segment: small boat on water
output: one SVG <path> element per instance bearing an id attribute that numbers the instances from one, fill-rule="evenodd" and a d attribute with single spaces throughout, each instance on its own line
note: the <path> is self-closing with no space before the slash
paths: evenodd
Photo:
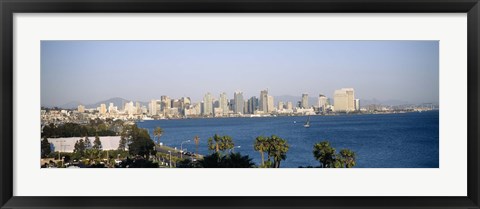
<path id="1" fill-rule="evenodd" d="M 307 120 L 304 125 L 305 128 L 309 128 L 310 126 L 310 116 L 308 116 Z"/>

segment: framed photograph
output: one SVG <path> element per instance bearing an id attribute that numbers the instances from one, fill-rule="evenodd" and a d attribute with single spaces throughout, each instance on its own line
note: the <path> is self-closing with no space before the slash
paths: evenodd
<path id="1" fill-rule="evenodd" d="M 1 46 L 1 110 L 0 208 L 209 208 L 213 207 L 232 208 L 479 208 L 478 102 L 479 76 L 479 0 L 359 1 L 284 1 L 278 0 L 242 1 L 177 1 L 155 0 L 138 2 L 125 0 L 101 1 L 5 1 L 0 2 L 2 19 Z"/>

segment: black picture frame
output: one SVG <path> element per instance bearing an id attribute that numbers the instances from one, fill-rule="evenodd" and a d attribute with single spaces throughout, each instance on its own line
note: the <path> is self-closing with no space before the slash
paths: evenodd
<path id="1" fill-rule="evenodd" d="M 1 91 L 0 115 L 2 124 L 0 130 L 1 135 L 0 142 L 0 202 L 1 208 L 189 208 L 349 208 L 480 208 L 479 189 L 480 185 L 479 176 L 479 108 L 480 81 L 479 72 L 480 49 L 479 35 L 480 5 L 478 0 L 335 0 L 181 0 L 21 0 L 0 0 L 1 18 L 1 54 L 0 58 L 1 68 Z M 221 13 L 332 13 L 467 13 L 468 23 L 468 165 L 468 195 L 464 197 L 307 197 L 27 197 L 13 196 L 13 124 L 13 106 L 13 13 L 120 13 L 198 13 L 202 12 Z"/>

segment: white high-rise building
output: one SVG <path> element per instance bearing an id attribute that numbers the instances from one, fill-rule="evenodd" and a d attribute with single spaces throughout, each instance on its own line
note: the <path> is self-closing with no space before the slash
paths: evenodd
<path id="1" fill-rule="evenodd" d="M 284 106 L 284 103 L 280 101 L 279 103 L 278 101 L 278 109 L 279 111 L 283 110 Z"/>
<path id="2" fill-rule="evenodd" d="M 325 111 L 327 104 L 327 97 L 321 94 L 320 94 L 318 98 L 318 107 L 322 110 L 320 111 Z"/>
<path id="3" fill-rule="evenodd" d="M 150 115 L 154 116 L 157 115 L 157 101 L 155 100 L 151 100 L 149 106 L 149 111 Z"/>
<path id="4" fill-rule="evenodd" d="M 136 109 L 134 105 L 133 101 L 126 103 L 125 106 L 125 113 L 129 114 L 130 115 L 136 114 Z"/>
<path id="5" fill-rule="evenodd" d="M 141 106 L 140 102 L 136 102 L 135 106 L 136 112 L 136 114 L 141 114 Z"/>
<path id="6" fill-rule="evenodd" d="M 270 113 L 274 111 L 274 97 L 269 95 L 267 98 L 267 113 Z"/>
<path id="7" fill-rule="evenodd" d="M 224 92 L 220 94 L 219 103 L 220 108 L 222 108 L 223 114 L 223 115 L 227 115 L 229 110 L 228 105 L 228 100 L 227 96 L 225 92 Z"/>
<path id="8" fill-rule="evenodd" d="M 204 110 L 203 115 L 213 115 L 213 99 L 210 93 L 208 93 L 204 96 L 203 105 L 204 105 L 203 112 Z"/>
<path id="9" fill-rule="evenodd" d="M 99 111 L 101 115 L 105 115 L 107 111 L 106 106 L 106 104 L 101 104 L 100 107 L 100 111 Z"/>
<path id="10" fill-rule="evenodd" d="M 341 88 L 343 89 L 335 90 L 334 95 L 334 108 L 336 112 L 344 112 L 355 111 L 355 104 L 354 89 L 352 88 Z"/>

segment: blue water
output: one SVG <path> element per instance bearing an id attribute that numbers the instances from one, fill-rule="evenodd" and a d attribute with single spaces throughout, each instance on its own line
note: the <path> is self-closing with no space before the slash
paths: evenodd
<path id="1" fill-rule="evenodd" d="M 191 140 L 190 144 L 184 142 L 183 147 L 190 151 L 195 151 L 194 136 L 200 136 L 199 154 L 208 154 L 207 139 L 216 133 L 220 135 L 228 135 L 232 137 L 236 146 L 241 145 L 234 151 L 251 156 L 257 165 L 260 163 L 260 154 L 253 149 L 254 139 L 260 135 L 268 136 L 274 134 L 287 140 L 290 148 L 287 154 L 287 159 L 280 164 L 282 168 L 296 168 L 300 166 L 318 166 L 319 162 L 315 160 L 312 153 L 313 145 L 317 142 L 328 140 L 337 151 L 344 148 L 352 149 L 357 155 L 357 167 L 374 168 L 439 168 L 439 111 L 418 112 L 399 114 L 316 116 L 310 116 L 311 128 L 302 127 L 307 117 L 280 117 L 258 118 L 219 118 L 197 119 L 161 120 L 138 122 L 138 127 L 147 128 L 151 135 L 156 125 L 165 129 L 160 141 L 165 145 L 179 148 L 182 141 Z"/>

